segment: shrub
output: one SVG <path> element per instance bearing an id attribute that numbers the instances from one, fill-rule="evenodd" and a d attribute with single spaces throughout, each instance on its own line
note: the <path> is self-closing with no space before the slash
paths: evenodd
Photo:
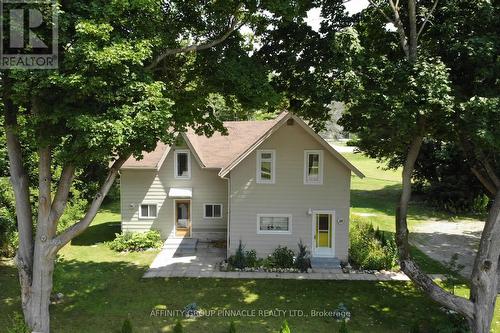
<path id="1" fill-rule="evenodd" d="M 350 247 L 349 252 L 352 263 L 360 268 L 377 270 L 384 269 L 392 269 L 397 265 L 398 255 L 397 248 L 393 237 L 388 238 L 385 234 L 379 230 L 375 231 L 373 225 L 358 221 L 352 224 L 350 235 Z"/>
<path id="2" fill-rule="evenodd" d="M 72 187 L 70 194 L 70 199 L 69 199 L 63 214 L 60 219 L 57 225 L 57 232 L 61 232 L 65 230 L 69 226 L 80 220 L 85 214 L 88 203 L 86 199 L 84 199 L 79 191 L 73 188 Z"/>
<path id="3" fill-rule="evenodd" d="M 288 324 L 286 320 L 284 320 L 281 326 L 280 331 L 279 333 L 291 333 L 291 331 Z"/>
<path id="4" fill-rule="evenodd" d="M 246 261 L 245 248 L 240 239 L 238 247 L 234 255 L 233 255 L 228 258 L 228 262 L 232 267 L 236 268 L 241 269 L 245 268 L 247 264 Z"/>
<path id="5" fill-rule="evenodd" d="M 129 319 L 125 319 L 122 326 L 121 331 L 121 333 L 132 333 L 132 327 L 131 323 Z"/>
<path id="6" fill-rule="evenodd" d="M 231 321 L 229 331 L 229 333 L 236 333 L 236 327 L 234 321 Z"/>
<path id="7" fill-rule="evenodd" d="M 302 243 L 301 239 L 298 244 L 299 251 L 297 257 L 295 261 L 295 267 L 301 271 L 302 272 L 306 272 L 311 266 L 311 264 L 308 251 L 307 250 L 307 246 Z"/>
<path id="8" fill-rule="evenodd" d="M 161 237 L 159 232 L 154 230 L 149 231 L 141 233 L 133 233 L 127 232 L 119 234 L 114 234 L 117 236 L 114 240 L 107 243 L 109 247 L 113 250 L 120 252 L 129 251 L 143 251 L 147 249 L 154 248 L 159 248 L 162 244 Z"/>
<path id="9" fill-rule="evenodd" d="M 31 331 L 27 325 L 26 324 L 23 317 L 20 313 L 16 312 L 17 313 L 14 313 L 11 319 L 11 326 L 7 328 L 6 332 L 9 333 L 30 333 Z"/>
<path id="10" fill-rule="evenodd" d="M 18 244 L 17 225 L 15 211 L 14 195 L 7 178 L 0 177 L 0 256 L 9 257 L 14 257 Z"/>
<path id="11" fill-rule="evenodd" d="M 345 320 L 344 319 L 341 323 L 340 330 L 339 328 L 339 333 L 348 333 L 347 325 Z"/>
<path id="12" fill-rule="evenodd" d="M 180 320 L 178 320 L 175 325 L 173 331 L 173 333 L 183 333 L 183 328 L 182 324 Z"/>
<path id="13" fill-rule="evenodd" d="M 289 249 L 285 246 L 286 247 L 277 246 L 279 247 L 275 249 L 270 258 L 273 267 L 280 268 L 290 268 L 294 267 L 294 254 L 293 250 Z"/>
<path id="14" fill-rule="evenodd" d="M 258 263 L 257 254 L 256 255 L 256 250 L 252 249 L 253 250 L 247 251 L 245 253 L 245 257 L 246 267 L 257 267 Z"/>

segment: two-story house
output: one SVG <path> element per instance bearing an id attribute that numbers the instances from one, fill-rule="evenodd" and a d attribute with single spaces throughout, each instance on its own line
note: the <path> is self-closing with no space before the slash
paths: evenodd
<path id="1" fill-rule="evenodd" d="M 122 230 L 137 232 L 153 229 L 159 230 L 164 238 L 189 237 L 204 240 L 227 240 L 228 254 L 234 253 L 240 241 L 249 249 L 255 249 L 260 257 L 270 254 L 279 244 L 295 249 L 299 240 L 307 245 L 313 256 L 348 259 L 350 191 L 351 172 L 362 178 L 362 173 L 311 129 L 303 120 L 285 111 L 275 119 L 267 121 L 244 121 L 224 122 L 229 134 L 224 136 L 217 133 L 210 137 L 198 136 L 192 130 L 180 135 L 177 143 L 172 146 L 159 143 L 155 151 L 145 154 L 142 160 L 129 159 L 121 168 L 121 198 Z"/>

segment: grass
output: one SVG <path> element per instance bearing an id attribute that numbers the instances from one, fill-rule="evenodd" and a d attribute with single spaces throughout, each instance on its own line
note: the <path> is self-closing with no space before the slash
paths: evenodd
<path id="1" fill-rule="evenodd" d="M 299 310 L 309 317 L 286 316 L 293 332 L 337 332 L 340 324 L 331 318 L 310 316 L 310 310 L 332 310 L 343 302 L 352 313 L 352 318 L 348 325 L 349 332 L 408 332 L 413 322 L 420 322 L 430 330 L 449 323 L 449 318 L 438 306 L 409 282 L 256 280 L 222 279 L 141 279 L 143 274 L 158 251 L 122 254 L 111 251 L 103 242 L 113 239 L 114 233 L 119 231 L 119 204 L 111 204 L 102 209 L 93 223 L 83 234 L 61 250 L 54 276 L 54 292 L 65 294 L 62 302 L 51 306 L 52 332 L 117 332 L 126 318 L 130 319 L 135 332 L 172 332 L 177 317 L 151 316 L 153 309 L 181 310 L 188 304 L 195 302 L 204 310 Z M 353 179 L 353 212 L 377 214 L 366 218 L 388 231 L 393 231 L 393 199 L 397 198 L 399 189 L 397 172 L 377 170 L 375 161 L 351 154 L 350 158 L 368 177 L 363 180 Z M 260 316 L 223 317 L 214 316 L 194 319 L 181 319 L 186 332 L 228 332 L 230 320 L 235 321 L 238 332 L 277 332 L 284 317 Z M 19 290 L 16 271 L 10 260 L 2 260 L 0 267 L 0 328 L 8 327 L 12 313 L 20 311 Z M 427 272 L 442 273 L 446 268 L 414 249 L 414 254 Z M 421 216 L 434 216 L 431 210 L 422 212 L 412 207 L 412 218 L 417 224 Z M 500 331 L 500 311 L 497 305 L 495 316 L 494 331 Z M 460 285 L 455 292 L 466 297 L 468 292 L 466 287 Z"/>

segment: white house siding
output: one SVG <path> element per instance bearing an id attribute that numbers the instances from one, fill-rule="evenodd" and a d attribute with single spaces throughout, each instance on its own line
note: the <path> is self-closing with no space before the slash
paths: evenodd
<path id="1" fill-rule="evenodd" d="M 308 214 L 308 209 L 319 210 L 336 210 L 336 220 L 343 219 L 344 223 L 340 224 L 335 221 L 334 246 L 336 257 L 342 260 L 347 260 L 350 198 L 350 186 L 351 172 L 325 149 L 298 124 L 285 125 L 275 132 L 272 136 L 262 143 L 258 149 L 274 149 L 276 153 L 276 167 L 275 184 L 256 184 L 256 155 L 255 151 L 230 172 L 230 196 L 231 200 L 230 217 L 229 252 L 233 254 L 241 239 L 247 249 L 255 249 L 259 256 L 264 256 L 272 252 L 278 245 L 287 246 L 297 251 L 297 244 L 300 239 L 311 249 L 312 241 L 312 216 Z M 257 214 L 292 214 L 292 234 L 257 234 Z M 324 164 L 323 185 L 304 185 L 304 150 L 319 150 L 324 150 Z"/>
<path id="2" fill-rule="evenodd" d="M 218 170 L 201 168 L 191 152 L 191 180 L 174 179 L 174 155 L 175 147 L 168 154 L 160 170 L 134 170 L 126 169 L 121 171 L 121 198 L 122 230 L 135 232 L 153 229 L 161 231 L 163 239 L 174 233 L 174 198 L 168 198 L 169 187 L 192 188 L 191 208 L 192 236 L 203 240 L 226 239 L 227 221 L 227 184 L 225 180 L 218 177 Z M 223 215 L 221 219 L 203 219 L 203 203 L 221 203 L 223 207 Z M 139 218 L 139 207 L 141 203 L 156 203 L 158 207 L 158 218 L 151 220 Z"/>

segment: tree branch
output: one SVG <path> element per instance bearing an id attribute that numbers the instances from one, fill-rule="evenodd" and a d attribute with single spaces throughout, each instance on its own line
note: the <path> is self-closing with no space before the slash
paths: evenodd
<path id="1" fill-rule="evenodd" d="M 72 182 L 74 178 L 75 172 L 75 167 L 70 164 L 64 166 L 58 184 L 57 192 L 56 193 L 51 206 L 50 219 L 51 223 L 57 228 L 57 224 L 59 220 L 63 213 L 67 203 L 68 197 L 71 187 Z"/>
<path id="2" fill-rule="evenodd" d="M 496 194 L 498 190 L 493 182 L 492 182 L 478 170 L 478 168 L 474 166 L 475 167 L 471 167 L 471 171 L 481 183 L 485 188 L 492 196 L 496 195 Z"/>
<path id="3" fill-rule="evenodd" d="M 234 31 L 239 30 L 244 23 L 242 21 L 239 25 L 236 18 L 233 18 L 231 23 L 227 31 L 222 35 L 218 38 L 209 42 L 202 44 L 196 44 L 190 45 L 186 47 L 172 49 L 168 49 L 163 52 L 155 58 L 151 64 L 146 67 L 146 69 L 150 70 L 155 68 L 162 60 L 168 56 L 180 53 L 195 52 L 211 48 L 225 41 Z"/>
<path id="4" fill-rule="evenodd" d="M 388 16 L 385 13 L 373 0 L 368 0 L 374 7 L 378 9 L 389 22 L 394 24 L 398 33 L 400 44 L 404 52 L 406 57 L 408 58 L 410 54 L 406 35 L 403 24 L 400 18 L 399 14 L 399 10 L 396 4 L 392 0 L 388 0 L 394 16 L 394 19 L 392 19 Z"/>
<path id="5" fill-rule="evenodd" d="M 113 164 L 110 169 L 106 178 L 99 191 L 95 196 L 85 216 L 78 222 L 69 227 L 52 240 L 53 246 L 50 253 L 55 254 L 65 245 L 75 237 L 83 232 L 91 223 L 98 211 L 104 198 L 107 194 L 117 176 L 119 170 L 128 158 L 130 156 L 125 156 L 123 157 L 119 157 Z"/>
<path id="6" fill-rule="evenodd" d="M 436 0 L 433 4 L 433 6 L 432 7 L 421 26 L 417 34 L 417 41 L 419 37 L 432 14 L 435 9 L 436 8 L 439 1 L 440 0 Z"/>
<path id="7" fill-rule="evenodd" d="M 408 258 L 401 262 L 400 261 L 401 268 L 406 275 L 429 296 L 435 301 L 454 311 L 458 312 L 468 319 L 473 318 L 473 303 L 469 300 L 450 293 L 435 283 L 427 274 L 423 273 L 415 262 L 410 258 Z"/>
<path id="8" fill-rule="evenodd" d="M 48 239 L 49 239 L 55 235 L 55 231 L 51 226 L 49 222 L 51 199 L 51 150 L 49 146 L 39 148 L 38 154 L 39 158 L 39 165 L 38 169 L 39 173 L 39 180 L 38 211 L 37 234 L 37 238 L 39 232 Z"/>
<path id="9" fill-rule="evenodd" d="M 408 0 L 408 9 L 409 31 L 409 59 L 412 63 L 416 61 L 417 57 L 417 35 L 416 12 L 416 0 Z"/>
<path id="10" fill-rule="evenodd" d="M 26 299 L 24 291 L 28 290 L 31 283 L 32 276 L 33 256 L 33 219 L 30 201 L 29 186 L 29 178 L 23 162 L 23 156 L 20 141 L 18 134 L 18 122 L 17 117 L 18 109 L 14 105 L 11 98 L 11 83 L 7 71 L 2 74 L 2 84 L 4 115 L 4 124 L 6 136 L 6 142 L 9 160 L 9 165 L 10 179 L 13 189 L 15 197 L 15 207 L 18 229 L 19 241 L 19 245 L 16 257 L 16 262 L 19 271 L 21 284 L 23 292 L 22 302 L 25 303 Z"/>

